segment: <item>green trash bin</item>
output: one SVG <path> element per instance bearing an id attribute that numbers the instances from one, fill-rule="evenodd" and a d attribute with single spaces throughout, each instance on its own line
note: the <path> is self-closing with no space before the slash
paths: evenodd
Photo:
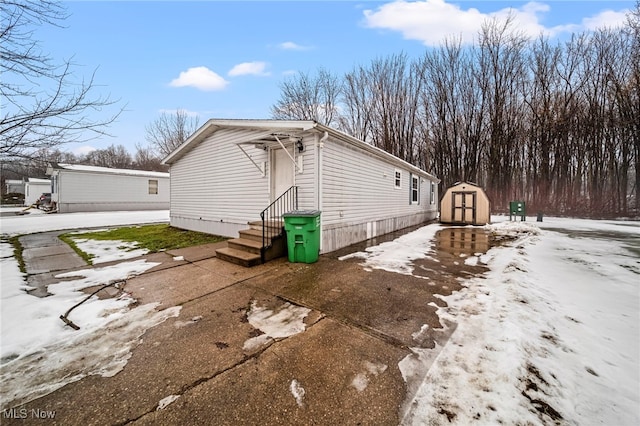
<path id="1" fill-rule="evenodd" d="M 521 201 L 511 201 L 509 204 L 509 210 L 510 220 L 516 219 L 520 216 L 521 221 L 525 221 L 526 217 L 525 202 Z"/>
<path id="2" fill-rule="evenodd" d="M 320 211 L 314 210 L 308 210 L 306 211 L 294 211 L 283 214 L 284 225 L 287 236 L 288 260 L 293 263 L 313 263 L 317 261 L 319 256 L 320 240 Z"/>

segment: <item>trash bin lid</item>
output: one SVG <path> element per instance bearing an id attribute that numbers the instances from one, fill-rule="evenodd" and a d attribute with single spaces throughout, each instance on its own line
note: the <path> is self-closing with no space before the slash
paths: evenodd
<path id="1" fill-rule="evenodd" d="M 318 210 L 297 210 L 299 211 L 294 211 L 288 212 L 283 214 L 282 217 L 312 217 L 319 216 L 321 212 Z"/>

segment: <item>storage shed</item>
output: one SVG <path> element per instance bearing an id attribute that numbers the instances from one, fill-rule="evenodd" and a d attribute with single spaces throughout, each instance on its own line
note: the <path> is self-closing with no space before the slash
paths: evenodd
<path id="1" fill-rule="evenodd" d="M 440 219 L 441 223 L 458 224 L 484 225 L 490 222 L 490 201 L 483 189 L 475 184 L 468 182 L 459 182 L 447 189 L 440 203 Z"/>
<path id="2" fill-rule="evenodd" d="M 30 206 L 34 204 L 43 193 L 51 193 L 51 180 L 49 179 L 27 178 L 25 184 L 25 199 L 24 203 L 26 206 Z"/>
<path id="3" fill-rule="evenodd" d="M 281 215 L 293 210 L 320 210 L 320 253 L 330 252 L 354 243 L 434 219 L 437 215 L 437 185 L 439 181 L 436 177 L 384 151 L 341 132 L 313 121 L 210 119 L 162 162 L 171 166 L 171 197 L 170 218 L 172 226 L 236 238 L 253 222 L 262 221 L 262 227 L 254 225 L 264 236 L 261 252 L 270 244 L 269 221 L 276 221 L 278 229 Z M 250 237 L 246 232 L 242 240 Z"/>
<path id="4" fill-rule="evenodd" d="M 50 163 L 46 174 L 51 176 L 51 185 L 52 201 L 55 205 L 54 209 L 61 213 L 74 212 L 105 211 L 150 210 L 161 210 L 169 208 L 169 173 L 79 165 Z"/>

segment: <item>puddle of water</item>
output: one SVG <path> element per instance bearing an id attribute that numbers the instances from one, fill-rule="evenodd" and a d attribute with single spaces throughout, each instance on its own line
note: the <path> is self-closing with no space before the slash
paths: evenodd
<path id="1" fill-rule="evenodd" d="M 453 255 L 459 257 L 471 256 L 479 253 L 483 254 L 487 252 L 491 246 L 488 232 L 482 228 L 459 227 L 457 228 L 446 228 L 441 230 L 436 233 L 436 249 Z"/>

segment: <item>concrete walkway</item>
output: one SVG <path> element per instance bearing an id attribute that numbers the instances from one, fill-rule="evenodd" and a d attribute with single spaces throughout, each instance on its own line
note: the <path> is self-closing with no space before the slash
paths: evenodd
<path id="1" fill-rule="evenodd" d="M 56 231 L 50 232 L 24 235 L 18 239 L 23 247 L 23 258 L 27 275 L 27 285 L 36 288 L 29 293 L 40 298 L 47 296 L 47 285 L 60 281 L 54 277 L 63 271 L 67 271 L 87 266 L 86 262 L 68 245 L 59 239 L 58 236 L 67 231 Z"/>
<path id="2" fill-rule="evenodd" d="M 144 256 L 162 265 L 128 281 L 125 288 L 139 303 L 160 302 L 162 308 L 182 306 L 181 314 L 147 331 L 124 369 L 113 377 L 89 376 L 36 400 L 15 407 L 30 413 L 51 412 L 55 414 L 46 424 L 75 425 L 167 424 L 264 425 L 301 424 L 310 425 L 347 424 L 397 425 L 422 379 L 419 373 L 404 379 L 397 364 L 411 353 L 411 347 L 433 348 L 436 342 L 445 343 L 454 327 L 442 329 L 434 304 L 443 304 L 434 294 L 446 295 L 459 288 L 458 277 L 482 272 L 484 268 L 468 266 L 463 272 L 456 269 L 443 252 L 438 262 L 424 259 L 421 269 L 434 271 L 430 279 L 381 271 L 367 272 L 354 260 L 338 261 L 339 255 L 354 251 L 357 247 L 323 257 L 315 264 L 290 264 L 283 258 L 252 268 L 237 266 L 213 257 L 214 248 L 210 245 Z M 87 267 L 56 242 L 54 232 L 22 238 L 29 270 L 41 281 L 40 290 L 45 292 L 47 279 L 64 266 L 69 269 Z M 247 316 L 254 304 L 278 312 L 291 305 L 309 308 L 305 331 L 287 338 L 266 339 L 262 345 L 246 345 L 249 340 L 262 334 L 248 322 Z M 28 416 L 24 419 L 2 418 L 2 424 L 43 424 L 40 419 Z M 176 400 L 161 410 L 158 405 L 168 397 Z M 181 255 L 186 260 L 176 263 L 172 257 Z"/>

